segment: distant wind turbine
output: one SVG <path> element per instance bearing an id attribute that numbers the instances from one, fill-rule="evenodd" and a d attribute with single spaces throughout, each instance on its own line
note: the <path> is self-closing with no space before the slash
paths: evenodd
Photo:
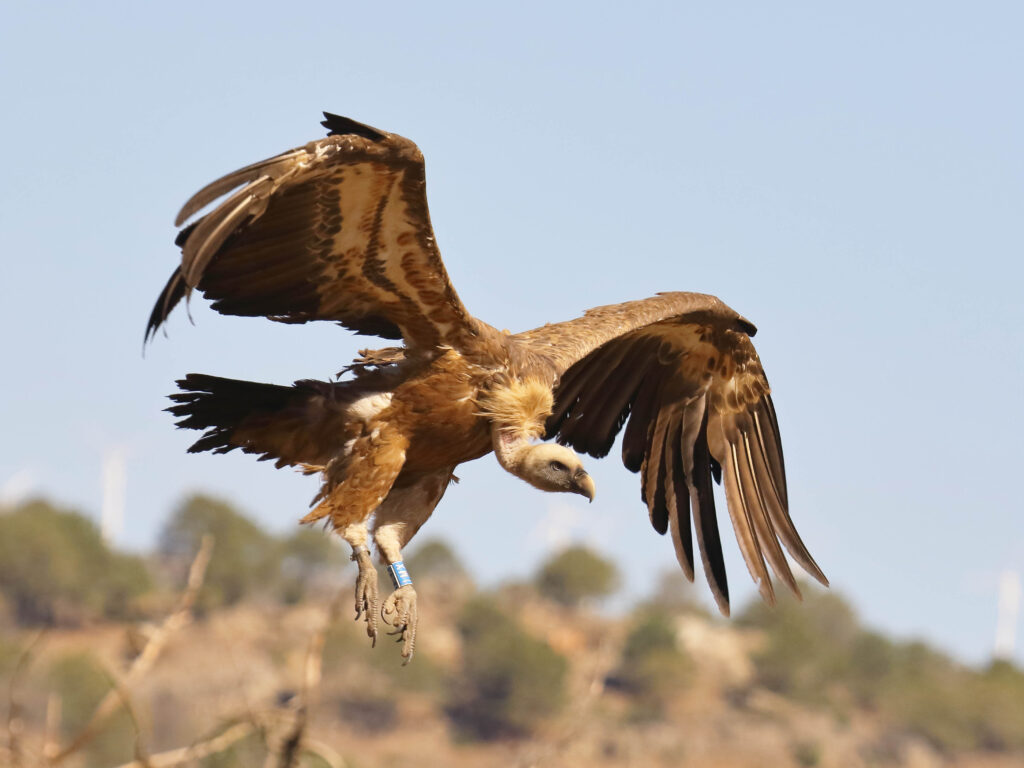
<path id="1" fill-rule="evenodd" d="M 1015 654 L 1016 633 L 1021 597 L 1021 580 L 1019 572 L 1012 570 L 1005 570 L 1001 575 L 999 587 L 998 611 L 994 649 L 994 657 L 998 659 L 1011 660 Z"/>
<path id="2" fill-rule="evenodd" d="M 36 474 L 31 468 L 25 467 L 18 470 L 0 485 L 0 507 L 14 507 L 27 498 L 33 491 L 37 484 Z"/>
<path id="3" fill-rule="evenodd" d="M 119 538 L 123 529 L 126 486 L 126 472 L 125 453 L 123 448 L 118 447 L 108 450 L 104 455 L 102 467 L 102 487 L 101 532 L 103 538 L 108 545 L 114 545 Z"/>

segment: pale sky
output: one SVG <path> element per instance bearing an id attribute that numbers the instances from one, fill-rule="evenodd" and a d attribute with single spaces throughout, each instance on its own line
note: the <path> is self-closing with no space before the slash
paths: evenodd
<path id="1" fill-rule="evenodd" d="M 1024 155 L 1024 11 L 1019 3 L 630 3 L 326 3 L 8 3 L 0 11 L 2 338 L 0 495 L 42 494 L 100 517 L 103 455 L 123 450 L 127 474 L 123 547 L 146 549 L 183 493 L 200 489 L 227 497 L 274 532 L 287 531 L 304 512 L 315 482 L 242 456 L 185 455 L 194 433 L 176 432 L 163 408 L 175 378 L 192 371 L 274 382 L 333 375 L 368 341 L 331 326 L 279 326 L 264 320 L 221 317 L 193 301 L 194 328 L 179 311 L 142 358 L 140 341 L 150 308 L 177 259 L 172 218 L 189 194 L 226 171 L 322 136 L 320 112 L 327 109 L 409 137 L 426 153 L 431 214 L 449 272 L 468 309 L 497 327 L 518 330 L 575 316 L 587 307 L 679 289 L 714 293 L 760 326 L 756 345 L 773 386 L 786 453 L 792 512 L 805 540 L 836 588 L 851 597 L 868 623 L 903 637 L 922 636 L 972 662 L 987 658 L 994 638 L 998 579 L 1004 570 L 1024 570 L 1024 505 L 1019 492 L 1022 379 Z M 491 456 L 466 466 L 422 534 L 451 539 L 482 584 L 527 575 L 554 546 L 580 538 L 613 555 L 627 574 L 628 594 L 643 595 L 674 561 L 671 542 L 650 529 L 634 477 L 612 453 L 608 459 L 588 462 L 599 488 L 596 502 L 541 494 L 503 472 Z M 731 590 L 739 606 L 753 593 L 724 517 Z"/>

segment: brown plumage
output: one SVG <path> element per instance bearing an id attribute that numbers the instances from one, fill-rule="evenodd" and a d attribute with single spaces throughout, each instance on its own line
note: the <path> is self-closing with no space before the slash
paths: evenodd
<path id="1" fill-rule="evenodd" d="M 511 336 L 469 315 L 447 276 L 429 223 L 422 154 L 409 140 L 327 113 L 328 137 L 242 169 L 207 186 L 185 204 L 176 222 L 180 225 L 210 203 L 221 201 L 178 234 L 183 258 L 155 305 L 145 335 L 152 336 L 182 297 L 197 289 L 224 314 L 263 316 L 282 322 L 334 321 L 356 332 L 403 340 L 404 346 L 363 352 L 340 383 L 300 381 L 289 388 L 189 374 L 172 397 L 179 426 L 206 431 L 190 450 L 243 451 L 322 475 L 324 483 L 306 522 L 326 517 L 362 556 L 366 521 L 378 509 L 374 538 L 386 562 L 400 560 L 402 547 L 438 503 L 455 466 L 494 450 L 501 466 L 539 488 L 593 496 L 593 484 L 573 451 L 604 457 L 623 428 L 622 463 L 641 477 L 641 496 L 656 531 L 670 533 L 683 572 L 694 578 L 694 532 L 705 571 L 720 610 L 728 614 L 729 601 L 711 478 L 723 480 L 729 515 L 745 561 L 765 600 L 775 600 L 768 567 L 795 592 L 799 592 L 779 541 L 809 574 L 827 583 L 790 521 L 782 451 L 769 386 L 751 341 L 755 326 L 713 296 L 677 292 L 590 310 L 582 317 Z M 372 610 L 375 594 L 357 593 L 357 609 Z M 542 436 L 568 447 L 533 444 Z"/>

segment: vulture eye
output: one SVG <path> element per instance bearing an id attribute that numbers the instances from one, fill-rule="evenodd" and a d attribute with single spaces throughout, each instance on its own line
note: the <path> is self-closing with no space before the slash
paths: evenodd
<path id="1" fill-rule="evenodd" d="M 560 461 L 552 461 L 549 466 L 553 470 L 559 472 L 568 472 L 568 467 Z"/>

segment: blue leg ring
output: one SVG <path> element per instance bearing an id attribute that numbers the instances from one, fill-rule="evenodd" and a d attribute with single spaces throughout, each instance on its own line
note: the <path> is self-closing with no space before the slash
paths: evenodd
<path id="1" fill-rule="evenodd" d="M 405 566 L 403 561 L 399 561 L 387 564 L 388 571 L 395 589 L 412 584 L 412 581 Z"/>

